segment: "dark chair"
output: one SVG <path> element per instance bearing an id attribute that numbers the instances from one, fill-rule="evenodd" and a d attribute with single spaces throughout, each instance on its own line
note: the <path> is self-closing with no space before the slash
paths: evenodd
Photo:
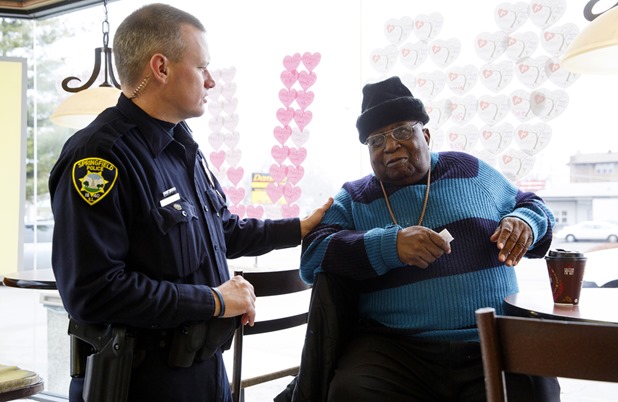
<path id="1" fill-rule="evenodd" d="M 307 298 L 307 304 L 300 313 L 267 320 L 260 320 L 260 316 L 266 315 L 264 311 L 259 310 L 254 326 L 240 326 L 236 331 L 234 336 L 232 381 L 231 385 L 234 402 L 244 401 L 244 389 L 253 386 L 288 376 L 298 375 L 299 366 L 290 367 L 247 378 L 242 378 L 243 344 L 244 336 L 267 333 L 296 327 L 307 323 L 309 303 Z M 282 299 L 281 306 L 285 306 L 285 296 L 294 293 L 310 289 L 310 287 L 300 279 L 298 268 L 293 270 L 273 271 L 234 272 L 241 275 L 254 286 L 255 293 L 257 298 L 272 296 Z"/>
<path id="2" fill-rule="evenodd" d="M 9 401 L 25 398 L 36 394 L 44 390 L 44 386 L 43 380 L 35 372 L 24 370 L 14 366 L 6 366 L 0 364 L 0 402 Z"/>
<path id="3" fill-rule="evenodd" d="M 484 308 L 476 310 L 476 319 L 479 331 L 485 378 L 487 402 L 507 402 L 503 372 L 550 377 L 559 377 L 597 381 L 618 382 L 618 325 L 596 323 L 550 320 L 504 316 L 496 316 L 494 308 Z"/>

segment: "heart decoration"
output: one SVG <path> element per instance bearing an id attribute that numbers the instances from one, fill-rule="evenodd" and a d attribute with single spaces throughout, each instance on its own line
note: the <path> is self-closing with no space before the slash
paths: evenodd
<path id="1" fill-rule="evenodd" d="M 559 89 L 552 91 L 542 88 L 532 92 L 530 99 L 532 111 L 537 117 L 544 121 L 548 121 L 553 119 L 560 115 L 567 107 L 569 100 L 568 94 L 564 90 Z"/>
<path id="2" fill-rule="evenodd" d="M 552 27 L 544 31 L 541 36 L 541 45 L 551 56 L 558 56 L 563 54 L 579 32 L 579 28 L 573 23 L 568 23 L 561 26 Z"/>
<path id="3" fill-rule="evenodd" d="M 399 58 L 403 66 L 411 70 L 414 70 L 418 67 L 423 64 L 428 57 L 429 53 L 429 49 L 426 43 L 422 42 L 418 42 L 414 43 L 407 42 L 401 46 L 398 52 Z"/>
<path id="4" fill-rule="evenodd" d="M 511 93 L 509 97 L 509 101 L 511 113 L 519 120 L 523 122 L 527 121 L 535 117 L 534 113 L 532 113 L 530 98 L 531 94 L 523 90 L 516 90 Z"/>
<path id="5" fill-rule="evenodd" d="M 430 118 L 430 122 L 431 126 L 437 128 L 441 127 L 444 123 L 450 119 L 452 114 L 453 108 L 452 101 L 448 100 L 429 101 L 425 103 L 425 107 L 426 111 Z M 431 135 L 433 139 L 435 133 Z"/>
<path id="6" fill-rule="evenodd" d="M 410 91 L 414 93 L 416 86 L 416 77 L 409 73 L 407 73 L 402 75 L 401 74 L 400 78 L 402 82 Z"/>
<path id="7" fill-rule="evenodd" d="M 299 167 L 302 162 L 306 159 L 307 154 L 307 150 L 304 148 L 295 148 L 291 147 L 293 148 L 289 148 L 289 151 L 288 156 L 290 161 L 297 167 Z"/>
<path id="8" fill-rule="evenodd" d="M 300 109 L 299 110 L 295 110 L 294 115 L 294 120 L 300 130 L 302 130 L 311 122 L 312 118 L 312 112 L 307 110 L 307 111 Z"/>
<path id="9" fill-rule="evenodd" d="M 237 114 L 233 114 L 229 116 L 225 116 L 223 119 L 223 125 L 228 131 L 232 132 L 236 129 L 239 122 L 239 117 Z"/>
<path id="10" fill-rule="evenodd" d="M 237 87 L 235 83 L 228 83 L 221 88 L 221 96 L 227 101 L 231 101 L 234 99 L 236 92 Z"/>
<path id="11" fill-rule="evenodd" d="M 458 151 L 468 152 L 468 151 L 472 150 L 478 141 L 479 132 L 477 127 L 473 125 L 466 125 L 462 127 L 453 127 L 447 131 L 447 139 L 449 142 L 451 149 Z"/>
<path id="12" fill-rule="evenodd" d="M 302 192 L 301 188 L 290 183 L 285 183 L 283 187 L 283 196 L 287 203 L 290 204 L 298 200 L 301 196 Z"/>
<path id="13" fill-rule="evenodd" d="M 314 98 L 314 93 L 310 91 L 307 91 L 301 90 L 297 92 L 296 101 L 299 106 L 303 111 L 313 102 Z"/>
<path id="14" fill-rule="evenodd" d="M 566 0 L 532 0 L 529 5 L 529 19 L 537 26 L 542 29 L 544 29 L 552 25 L 561 18 L 566 10 Z"/>
<path id="15" fill-rule="evenodd" d="M 321 61 L 321 54 L 319 53 L 314 53 L 306 52 L 302 55 L 301 60 L 303 64 L 310 74 Z"/>
<path id="16" fill-rule="evenodd" d="M 238 100 L 237 98 L 233 98 L 230 100 L 225 100 L 221 103 L 223 111 L 224 112 L 228 115 L 234 115 L 238 105 Z"/>
<path id="17" fill-rule="evenodd" d="M 479 76 L 479 72 L 477 67 L 473 65 L 467 65 L 465 66 L 454 66 L 447 70 L 446 79 L 446 83 L 450 90 L 457 95 L 463 95 L 470 91 L 475 86 L 478 81 Z"/>
<path id="18" fill-rule="evenodd" d="M 277 163 L 281 165 L 287 158 L 289 154 L 290 148 L 286 146 L 278 146 L 276 145 L 271 148 L 271 154 L 273 158 Z"/>
<path id="19" fill-rule="evenodd" d="M 246 207 L 243 205 L 229 205 L 228 208 L 231 213 L 240 217 L 243 217 L 246 213 Z"/>
<path id="20" fill-rule="evenodd" d="M 274 182 L 279 183 L 283 182 L 286 177 L 288 174 L 288 167 L 284 165 L 271 164 L 270 168 L 269 169 L 269 173 L 274 181 Z"/>
<path id="21" fill-rule="evenodd" d="M 547 80 L 547 76 L 545 67 L 549 58 L 546 56 L 538 56 L 540 57 L 532 58 L 528 57 L 520 59 L 516 64 L 516 68 L 515 69 L 518 80 L 529 88 L 533 89 L 537 88 Z"/>
<path id="22" fill-rule="evenodd" d="M 553 59 L 548 59 L 545 68 L 546 73 L 549 78 L 549 80 L 560 87 L 565 88 L 569 86 L 578 79 L 580 75 L 566 70 L 566 69 L 561 68 L 560 61 L 555 58 L 551 58 Z"/>
<path id="23" fill-rule="evenodd" d="M 507 86 L 512 80 L 514 76 L 513 63 L 509 61 L 503 61 L 496 64 L 489 63 L 482 66 L 480 72 L 480 80 L 486 87 L 494 92 L 499 92 Z"/>
<path id="24" fill-rule="evenodd" d="M 283 127 L 278 126 L 274 128 L 274 136 L 277 141 L 282 145 L 286 144 L 285 143 L 292 134 L 293 130 L 287 125 Z"/>
<path id="25" fill-rule="evenodd" d="M 296 185 L 303 177 L 305 172 L 303 167 L 301 166 L 292 166 L 288 168 L 287 177 L 288 181 L 293 184 Z"/>
<path id="26" fill-rule="evenodd" d="M 404 17 L 400 19 L 389 19 L 385 24 L 384 29 L 384 33 L 387 40 L 391 43 L 395 45 L 399 45 L 405 41 L 409 36 L 413 30 L 414 22 L 411 17 Z"/>
<path id="27" fill-rule="evenodd" d="M 507 47 L 505 52 L 506 56 L 515 61 L 519 60 L 519 59 L 532 56 L 538 47 L 539 45 L 539 38 L 537 34 L 533 32 L 523 32 L 521 33 L 512 33 L 507 38 Z"/>
<path id="28" fill-rule="evenodd" d="M 283 218 L 289 218 L 298 217 L 300 213 L 300 209 L 298 205 L 296 204 L 289 205 L 285 204 L 284 203 L 281 207 L 282 215 Z"/>
<path id="29" fill-rule="evenodd" d="M 222 130 L 224 125 L 224 118 L 223 116 L 219 114 L 220 115 L 214 116 L 209 120 L 209 128 L 214 132 L 218 132 Z"/>
<path id="30" fill-rule="evenodd" d="M 286 108 L 289 108 L 294 101 L 297 97 L 297 91 L 294 89 L 284 89 L 286 88 L 279 90 L 279 99 Z"/>
<path id="31" fill-rule="evenodd" d="M 310 131 L 306 128 L 301 131 L 300 129 L 296 128 L 292 128 L 291 134 L 291 138 L 293 142 L 297 147 L 301 147 L 306 143 L 310 136 Z"/>
<path id="32" fill-rule="evenodd" d="M 267 194 L 271 200 L 272 204 L 276 204 L 279 199 L 283 196 L 283 186 L 273 182 L 271 182 L 267 184 L 266 189 Z"/>
<path id="33" fill-rule="evenodd" d="M 479 138 L 484 149 L 495 155 L 500 153 L 507 149 L 513 140 L 513 126 L 509 123 L 503 123 L 495 126 L 485 126 L 481 128 Z"/>
<path id="34" fill-rule="evenodd" d="M 216 116 L 220 114 L 222 112 L 223 108 L 222 104 L 214 99 L 210 99 L 209 100 L 207 104 L 208 110 L 211 115 Z M 209 93 L 209 98 L 210 98 L 210 94 Z"/>
<path id="35" fill-rule="evenodd" d="M 416 89 L 419 93 L 420 97 L 425 99 L 432 100 L 442 91 L 446 84 L 446 78 L 445 73 L 439 70 L 431 72 L 423 72 L 418 74 L 416 78 Z"/>
<path id="36" fill-rule="evenodd" d="M 224 135 L 223 133 L 216 131 L 218 132 L 211 132 L 208 137 L 208 141 L 211 146 L 216 150 L 218 150 L 222 145 L 224 141 Z"/>
<path id="37" fill-rule="evenodd" d="M 479 159 L 485 162 L 491 166 L 496 168 L 497 160 L 497 154 L 495 154 L 485 149 L 481 149 L 481 150 L 476 149 L 471 152 L 471 154 L 475 156 Z"/>
<path id="38" fill-rule="evenodd" d="M 242 151 L 239 149 L 231 149 L 225 152 L 225 158 L 229 165 L 234 167 L 238 165 L 242 156 Z"/>
<path id="39" fill-rule="evenodd" d="M 211 162 L 212 165 L 218 170 L 220 169 L 226 157 L 225 151 L 221 150 L 222 151 L 212 152 L 210 153 L 209 158 Z"/>
<path id="40" fill-rule="evenodd" d="M 243 200 L 245 196 L 245 189 L 243 188 L 231 187 L 227 187 L 225 188 L 225 192 L 226 196 L 231 200 L 233 204 L 238 204 L 243 201 Z"/>
<path id="41" fill-rule="evenodd" d="M 307 90 L 316 82 L 317 78 L 316 74 L 314 72 L 302 71 L 298 73 L 298 81 L 302 89 L 306 91 Z"/>
<path id="42" fill-rule="evenodd" d="M 483 60 L 487 62 L 494 61 L 504 53 L 507 47 L 507 43 L 508 37 L 506 33 L 501 31 L 491 33 L 489 32 L 484 32 L 477 35 L 474 44 L 477 55 Z"/>
<path id="43" fill-rule="evenodd" d="M 375 49 L 371 52 L 370 57 L 370 62 L 373 68 L 379 73 L 386 73 L 392 69 L 395 65 L 398 55 L 398 50 L 394 45 L 390 45 L 386 47 L 379 49 Z"/>
<path id="44" fill-rule="evenodd" d="M 296 71 L 301 61 L 301 54 L 297 53 L 293 55 L 288 55 L 283 58 L 283 65 L 285 69 L 289 72 L 291 72 Z"/>
<path id="45" fill-rule="evenodd" d="M 248 205 L 246 208 L 246 213 L 249 218 L 258 219 L 262 219 L 262 218 L 264 214 L 264 208 L 261 206 Z"/>
<path id="46" fill-rule="evenodd" d="M 460 41 L 456 38 L 452 38 L 447 40 L 434 40 L 429 47 L 430 50 L 429 55 L 433 62 L 439 67 L 446 67 L 452 64 L 460 54 L 462 46 Z"/>
<path id="47" fill-rule="evenodd" d="M 285 70 L 280 74 L 280 78 L 285 87 L 285 88 L 290 89 L 298 79 L 298 73 L 296 70 L 288 71 L 290 70 Z"/>
<path id="48" fill-rule="evenodd" d="M 523 152 L 523 151 L 511 148 L 504 152 L 500 158 L 498 158 L 498 163 L 499 169 L 506 177 L 512 181 L 519 180 L 529 174 L 534 166 L 535 158 Z"/>
<path id="49" fill-rule="evenodd" d="M 431 127 L 430 150 L 433 151 L 437 151 L 441 150 L 445 141 L 445 135 L 443 130 L 438 128 L 433 129 L 433 122 L 430 121 L 428 125 Z"/>
<path id="50" fill-rule="evenodd" d="M 513 3 L 505 3 L 498 4 L 494 11 L 494 18 L 499 28 L 505 32 L 510 33 L 515 31 L 525 24 L 528 18 L 528 4 L 523 2 Z"/>
<path id="51" fill-rule="evenodd" d="M 526 123 L 518 126 L 515 130 L 515 140 L 520 149 L 525 153 L 529 155 L 535 155 L 545 148 L 550 142 L 552 135 L 552 129 L 548 124 L 540 122 L 542 123 L 530 124 Z"/>
<path id="52" fill-rule="evenodd" d="M 476 115 L 478 107 L 478 103 L 476 98 L 471 95 L 467 95 L 463 97 L 456 97 L 450 98 L 451 106 L 452 110 L 451 115 L 451 121 L 457 124 L 462 125 L 467 123 Z"/>
<path id="53" fill-rule="evenodd" d="M 234 80 L 236 72 L 236 68 L 232 66 L 228 68 L 224 68 L 220 70 L 220 77 L 224 82 L 229 84 L 230 83 Z"/>
<path id="54" fill-rule="evenodd" d="M 277 118 L 280 123 L 285 126 L 286 126 L 291 122 L 294 117 L 295 111 L 294 113 L 294 109 L 287 107 L 289 108 L 279 108 L 276 113 Z"/>
<path id="55" fill-rule="evenodd" d="M 413 31 L 417 38 L 422 41 L 428 42 L 432 40 L 437 37 L 441 30 L 443 26 L 444 20 L 443 16 L 439 13 L 433 13 L 428 15 L 424 14 L 420 14 L 415 18 L 413 27 Z"/>
<path id="56" fill-rule="evenodd" d="M 500 94 L 495 96 L 483 95 L 479 98 L 477 111 L 478 115 L 484 122 L 490 126 L 492 126 L 506 117 L 510 110 L 508 96 Z"/>
<path id="57" fill-rule="evenodd" d="M 234 132 L 225 133 L 223 136 L 223 141 L 226 146 L 231 149 L 235 149 L 238 144 L 240 139 L 240 135 L 238 131 L 232 131 Z"/>

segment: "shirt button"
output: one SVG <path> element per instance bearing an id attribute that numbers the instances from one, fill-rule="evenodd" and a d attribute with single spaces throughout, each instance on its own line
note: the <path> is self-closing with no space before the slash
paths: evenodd
<path id="1" fill-rule="evenodd" d="M 182 215 L 186 217 L 187 216 L 187 212 L 186 211 L 182 211 Z"/>
<path id="2" fill-rule="evenodd" d="M 207 206 L 204 206 L 204 209 L 207 213 L 209 211 Z"/>
<path id="3" fill-rule="evenodd" d="M 220 216 L 219 212 L 217 212 L 216 215 L 218 218 Z"/>

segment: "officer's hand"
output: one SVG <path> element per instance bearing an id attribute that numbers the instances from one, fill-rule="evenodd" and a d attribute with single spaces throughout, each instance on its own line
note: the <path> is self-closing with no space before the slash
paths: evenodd
<path id="1" fill-rule="evenodd" d="M 505 217 L 500 223 L 490 238 L 490 241 L 496 242 L 499 250 L 498 257 L 500 262 L 506 262 L 506 266 L 515 266 L 523 257 L 532 243 L 533 239 L 532 231 L 528 224 L 519 218 L 511 217 Z"/>
<path id="2" fill-rule="evenodd" d="M 256 314 L 255 307 L 256 296 L 255 295 L 253 285 L 247 281 L 242 276 L 238 275 L 217 287 L 223 297 L 225 306 L 225 311 L 223 317 L 233 317 L 241 315 L 241 324 L 253 326 Z"/>
<path id="3" fill-rule="evenodd" d="M 408 265 L 413 265 L 422 268 L 426 268 L 438 258 L 445 253 L 450 254 L 451 250 L 450 243 L 442 238 L 438 233 L 428 228 L 421 226 L 410 226 L 399 231 L 397 235 L 397 248 L 399 259 L 404 263 Z"/>
<path id="4" fill-rule="evenodd" d="M 301 230 L 301 238 L 304 238 L 313 228 L 319 224 L 322 218 L 327 210 L 331 206 L 333 202 L 333 198 L 330 196 L 326 203 L 312 212 L 309 216 L 305 217 L 300 220 Z"/>

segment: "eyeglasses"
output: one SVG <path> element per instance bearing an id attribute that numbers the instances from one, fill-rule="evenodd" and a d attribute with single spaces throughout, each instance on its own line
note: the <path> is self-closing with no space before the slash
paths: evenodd
<path id="1" fill-rule="evenodd" d="M 385 147 L 386 141 L 387 136 L 392 136 L 396 141 L 401 142 L 409 139 L 413 136 L 414 132 L 414 127 L 420 123 L 418 120 L 415 124 L 406 124 L 385 132 L 372 135 L 373 136 L 368 137 L 364 144 L 368 146 L 370 149 L 375 150 Z"/>

